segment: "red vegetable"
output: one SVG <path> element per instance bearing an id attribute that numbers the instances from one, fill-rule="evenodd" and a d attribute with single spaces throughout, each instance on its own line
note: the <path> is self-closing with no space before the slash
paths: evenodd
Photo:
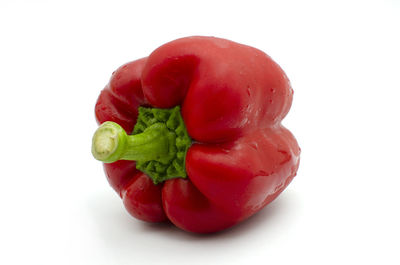
<path id="1" fill-rule="evenodd" d="M 94 136 L 92 151 L 96 158 L 105 162 L 104 167 L 110 184 L 120 195 L 129 213 L 139 219 L 152 222 L 170 221 L 182 229 L 200 233 L 215 232 L 231 226 L 251 216 L 277 197 L 293 179 L 299 166 L 300 149 L 293 135 L 281 125 L 281 121 L 288 112 L 291 105 L 293 92 L 288 79 L 283 71 L 269 56 L 257 49 L 226 40 L 212 37 L 187 37 L 170 42 L 158 48 L 148 57 L 125 64 L 114 72 L 109 83 L 99 96 L 95 109 L 97 121 L 102 124 Z"/>

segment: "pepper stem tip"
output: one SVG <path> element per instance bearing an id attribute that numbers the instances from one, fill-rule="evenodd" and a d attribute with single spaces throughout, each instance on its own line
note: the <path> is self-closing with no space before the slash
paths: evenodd
<path id="1" fill-rule="evenodd" d="M 103 123 L 96 131 L 92 139 L 92 153 L 95 158 L 100 161 L 104 162 L 109 163 L 117 161 L 120 157 L 124 148 L 126 141 L 127 136 L 125 132 L 120 125 L 116 123 L 107 121 Z"/>

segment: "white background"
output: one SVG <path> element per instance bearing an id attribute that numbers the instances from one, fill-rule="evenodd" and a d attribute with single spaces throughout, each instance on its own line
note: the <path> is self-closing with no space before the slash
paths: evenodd
<path id="1" fill-rule="evenodd" d="M 400 91 L 400 1 L 232 1 L 91 1 L 2 1 L 0 5 L 0 112 L 1 118 L 0 151 L 0 264 L 116 264 L 400 264 L 400 154 Z M 256 47 L 266 52 L 280 64 L 290 78 L 295 92 L 293 106 L 284 123 L 295 135 L 302 149 L 301 164 L 296 178 L 279 198 L 249 220 L 224 232 L 208 236 L 193 235 L 168 225 L 151 225 L 133 219 L 125 211 L 119 198 L 107 184 L 101 164 L 93 159 L 90 152 L 91 137 L 96 128 L 93 110 L 98 95 L 115 69 L 123 63 L 145 56 L 165 42 L 188 35 L 210 35 L 226 38 Z"/>

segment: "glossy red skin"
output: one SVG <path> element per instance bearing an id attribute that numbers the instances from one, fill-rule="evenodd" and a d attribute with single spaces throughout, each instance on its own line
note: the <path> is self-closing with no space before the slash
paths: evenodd
<path id="1" fill-rule="evenodd" d="M 96 117 L 99 123 L 110 121 L 118 122 L 129 134 L 136 122 L 138 106 L 142 105 L 165 108 L 181 105 L 183 118 L 190 136 L 196 142 L 189 148 L 186 158 L 187 179 L 172 179 L 156 186 L 152 184 L 149 177 L 134 168 L 135 162 L 121 161 L 105 165 L 109 183 L 121 196 L 127 209 L 133 216 L 145 221 L 156 222 L 163 221 L 168 219 L 177 226 L 187 231 L 202 233 L 215 232 L 229 227 L 251 216 L 273 200 L 282 192 L 295 176 L 299 165 L 300 148 L 292 134 L 280 124 L 290 108 L 293 94 L 289 81 L 282 69 L 266 54 L 254 48 L 222 39 L 210 37 L 189 37 L 170 42 L 157 49 L 148 57 L 124 65 L 114 72 L 109 83 L 101 93 L 96 105 Z"/>

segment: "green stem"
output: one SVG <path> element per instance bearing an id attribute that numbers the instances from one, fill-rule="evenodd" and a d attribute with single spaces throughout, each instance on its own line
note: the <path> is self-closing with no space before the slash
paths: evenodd
<path id="1" fill-rule="evenodd" d="M 161 162 L 166 161 L 175 155 L 176 151 L 173 147 L 175 144 L 175 134 L 168 130 L 165 124 L 161 123 L 156 123 L 145 129 L 142 133 L 134 135 L 127 135 L 125 131 L 117 123 L 111 122 L 105 122 L 98 128 L 93 137 L 92 146 L 92 154 L 96 159 L 106 163 L 111 163 L 120 160 L 129 160 L 142 161 L 144 162 L 153 160 Z"/>
<path id="2" fill-rule="evenodd" d="M 133 135 L 127 135 L 123 128 L 116 123 L 108 121 L 103 123 L 98 129 L 93 136 L 92 151 L 94 157 L 99 160 L 106 163 L 111 163 L 120 160 L 132 160 L 136 161 L 136 168 L 145 173 L 157 184 L 169 179 L 176 178 L 186 178 L 185 161 L 186 154 L 192 142 L 187 132 L 184 122 L 180 113 L 180 106 L 169 109 L 163 109 L 139 107 L 139 113 L 136 124 L 133 131 Z"/>

